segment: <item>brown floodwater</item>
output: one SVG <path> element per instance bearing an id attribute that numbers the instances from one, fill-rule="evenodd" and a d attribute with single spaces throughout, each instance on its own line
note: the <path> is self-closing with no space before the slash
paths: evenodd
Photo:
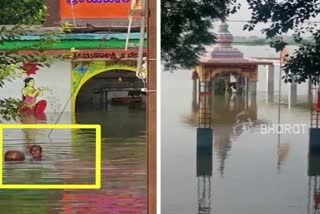
<path id="1" fill-rule="evenodd" d="M 320 171 L 318 166 L 320 159 L 317 155 L 309 156 L 309 137 L 310 109 L 309 105 L 303 103 L 307 98 L 302 96 L 305 90 L 299 86 L 300 93 L 298 105 L 290 108 L 285 104 L 280 105 L 280 124 L 300 125 L 300 131 L 279 134 L 275 132 L 264 133 L 262 129 L 264 125 L 274 125 L 278 123 L 277 87 L 275 90 L 275 102 L 266 102 L 264 89 L 261 85 L 266 84 L 260 75 L 256 105 L 252 108 L 244 108 L 245 99 L 240 98 L 230 102 L 224 101 L 225 97 L 214 97 L 211 104 L 211 121 L 209 129 L 199 129 L 197 103 L 193 98 L 193 86 L 191 78 L 191 71 L 180 70 L 173 73 L 162 72 L 161 153 L 161 214 L 228 214 L 232 213 L 249 214 L 306 214 L 319 212 L 320 198 Z M 282 103 L 286 103 L 287 95 L 283 91 Z M 259 74 L 263 74 L 263 70 L 259 70 Z M 210 127 L 212 135 L 210 139 Z"/>
<path id="2" fill-rule="evenodd" d="M 76 213 L 81 214 L 124 213 L 141 214 L 146 213 L 146 142 L 145 111 L 141 109 L 130 109 L 126 106 L 109 106 L 108 111 L 84 109 L 76 115 L 76 122 L 82 124 L 102 124 L 102 141 L 101 150 L 102 158 L 101 177 L 102 185 L 100 190 L 20 190 L 16 189 L 0 190 L 0 205 L 1 213 L 22 214 L 71 214 Z M 49 139 L 47 134 L 51 131 L 47 129 L 26 129 L 22 130 L 14 129 L 4 129 L 4 139 L 3 152 L 15 149 L 26 153 L 26 160 L 22 163 L 3 163 L 3 183 L 8 184 L 93 184 L 95 180 L 95 131 L 83 129 L 79 130 L 53 130 Z M 24 117 L 18 122 L 25 123 L 45 123 L 54 124 L 59 114 L 48 114 L 41 118 Z M 27 149 L 33 144 L 40 144 L 43 149 L 43 161 L 32 161 Z M 64 113 L 58 123 L 63 123 L 71 118 L 70 114 Z"/>

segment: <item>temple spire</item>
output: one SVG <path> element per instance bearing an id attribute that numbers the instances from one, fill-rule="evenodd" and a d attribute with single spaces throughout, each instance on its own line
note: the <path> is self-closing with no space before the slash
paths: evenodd
<path id="1" fill-rule="evenodd" d="M 217 34 L 217 46 L 223 47 L 227 47 L 231 48 L 232 46 L 233 39 L 233 35 L 229 32 L 229 25 L 224 21 L 223 21 L 219 24 Z"/>
<path id="2" fill-rule="evenodd" d="M 243 59 L 243 53 L 239 50 L 237 48 L 233 48 L 232 46 L 233 40 L 233 36 L 232 34 L 229 30 L 229 26 L 226 22 L 225 20 L 222 20 L 218 26 L 215 34 L 216 38 L 216 43 L 211 54 L 211 58 L 216 59 L 216 58 L 228 60 L 233 59 Z"/>

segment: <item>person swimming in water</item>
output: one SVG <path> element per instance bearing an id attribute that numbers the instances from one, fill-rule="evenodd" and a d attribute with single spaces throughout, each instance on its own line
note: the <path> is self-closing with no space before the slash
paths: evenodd
<path id="1" fill-rule="evenodd" d="M 14 150 L 10 150 L 5 153 L 5 161 L 24 161 L 25 159 L 25 154 L 23 152 Z M 32 155 L 32 160 L 42 160 L 42 147 L 39 145 L 32 145 L 29 150 L 31 157 Z"/>
<path id="2" fill-rule="evenodd" d="M 42 147 L 39 145 L 32 145 L 29 150 L 31 157 L 32 155 L 33 160 L 41 160 L 42 158 Z"/>
<path id="3" fill-rule="evenodd" d="M 10 150 L 12 151 L 7 151 L 5 154 L 5 161 L 24 161 L 25 159 L 25 154 L 22 152 L 14 150 Z"/>

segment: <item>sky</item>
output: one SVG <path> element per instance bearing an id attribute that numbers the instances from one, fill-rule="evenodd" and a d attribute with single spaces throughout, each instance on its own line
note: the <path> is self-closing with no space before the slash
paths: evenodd
<path id="1" fill-rule="evenodd" d="M 244 20 L 245 21 L 250 20 L 251 10 L 248 9 L 249 6 L 248 5 L 246 0 L 238 0 L 239 3 L 241 3 L 241 7 L 239 11 L 235 14 L 231 15 L 227 20 L 229 25 L 229 30 L 233 35 L 242 36 L 261 36 L 262 38 L 263 34 L 261 33 L 262 27 L 267 25 L 260 24 L 260 27 L 251 32 L 243 30 L 243 26 L 247 23 L 243 22 L 231 22 L 234 21 L 238 21 L 238 20 L 242 21 Z"/>
<path id="2" fill-rule="evenodd" d="M 246 21 L 250 20 L 251 16 L 251 10 L 249 10 L 249 6 L 246 0 L 238 0 L 238 3 L 242 4 L 240 9 L 237 13 L 232 15 L 228 18 L 227 17 L 227 22 L 229 25 L 229 31 L 235 36 L 254 36 L 265 37 L 261 32 L 262 29 L 268 27 L 268 24 L 266 24 L 262 23 L 257 25 L 254 31 L 243 31 L 243 26 L 247 23 L 243 22 L 232 22 L 238 20 L 242 21 Z"/>

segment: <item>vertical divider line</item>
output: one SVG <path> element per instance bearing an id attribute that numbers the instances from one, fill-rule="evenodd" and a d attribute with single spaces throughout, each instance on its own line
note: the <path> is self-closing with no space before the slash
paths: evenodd
<path id="1" fill-rule="evenodd" d="M 102 144 L 101 127 L 99 124 L 96 129 L 96 167 L 96 186 L 97 184 L 98 188 L 101 188 L 101 167 L 102 163 L 101 156 Z"/>
<path id="2" fill-rule="evenodd" d="M 0 186 L 3 185 L 3 129 L 4 128 L 0 127 L 0 168 L 1 166 L 0 173 Z"/>

